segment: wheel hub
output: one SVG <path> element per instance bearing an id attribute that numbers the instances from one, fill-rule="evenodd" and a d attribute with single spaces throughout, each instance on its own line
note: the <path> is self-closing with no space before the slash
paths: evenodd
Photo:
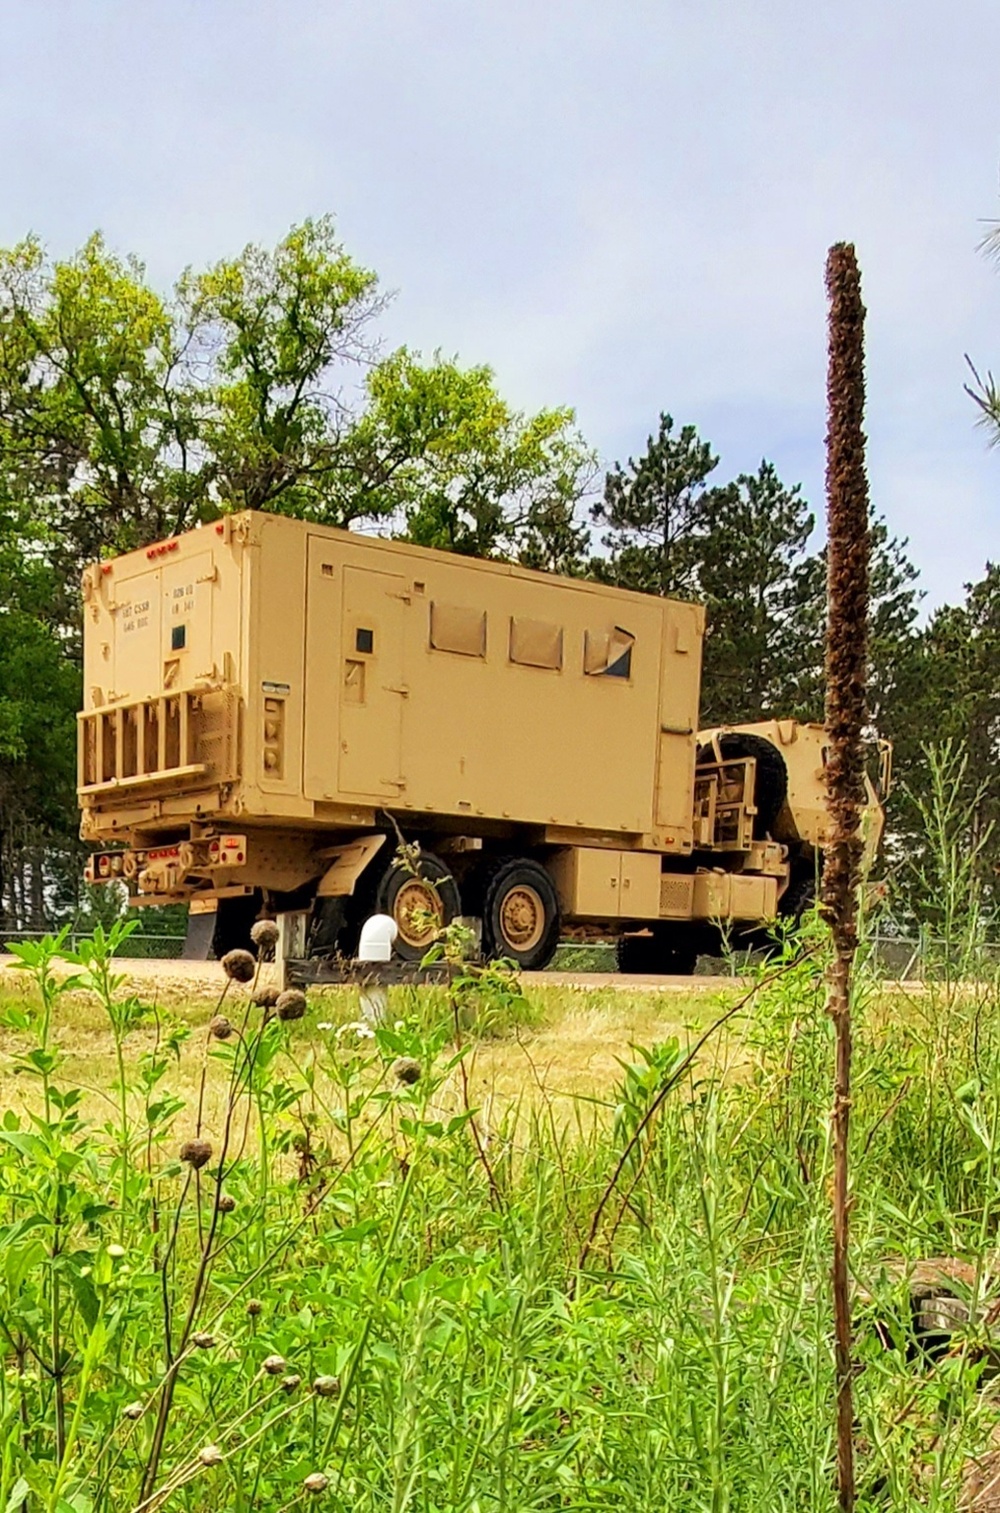
<path id="1" fill-rule="evenodd" d="M 531 950 L 541 938 L 545 925 L 545 911 L 542 899 L 535 889 L 525 884 L 517 884 L 504 896 L 500 910 L 500 923 L 504 938 L 509 946 L 519 951 Z"/>
<path id="2" fill-rule="evenodd" d="M 396 895 L 393 907 L 393 913 L 400 935 L 406 943 L 415 948 L 422 948 L 432 943 L 444 922 L 444 908 L 439 894 L 432 884 L 418 878 L 412 878 L 403 884 Z"/>

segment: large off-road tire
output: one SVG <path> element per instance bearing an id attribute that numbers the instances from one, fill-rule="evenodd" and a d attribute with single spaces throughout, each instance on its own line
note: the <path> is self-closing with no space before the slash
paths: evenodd
<path id="1" fill-rule="evenodd" d="M 482 948 L 485 959 L 504 959 L 512 961 L 524 970 L 540 971 L 551 961 L 559 941 L 561 923 L 557 893 L 551 878 L 542 865 L 533 859 L 515 857 L 501 860 L 492 867 L 485 877 L 482 898 Z"/>
<path id="2" fill-rule="evenodd" d="M 647 935 L 620 935 L 616 942 L 616 962 L 618 971 L 627 974 L 656 974 L 662 970 L 660 963 L 662 953 L 659 942 L 653 934 Z"/>
<path id="3" fill-rule="evenodd" d="M 793 921 L 796 927 L 800 926 L 804 917 L 815 906 L 817 899 L 817 880 L 814 874 L 810 872 L 793 876 L 779 903 L 778 910 L 781 917 Z"/>
<path id="4" fill-rule="evenodd" d="M 354 920 L 354 912 L 349 906 L 356 904 L 354 897 L 316 898 L 313 903 L 309 927 L 307 955 L 312 958 L 333 957 L 352 954 L 352 947 L 356 948 L 360 927 Z"/>
<path id="5" fill-rule="evenodd" d="M 258 952 L 251 939 L 251 929 L 261 910 L 261 895 L 258 889 L 251 894 L 241 897 L 219 899 L 211 944 L 212 954 L 219 961 L 229 950 L 244 949 L 256 956 Z"/>
<path id="6" fill-rule="evenodd" d="M 616 945 L 617 968 L 620 972 L 639 975 L 693 975 L 699 954 L 698 943 L 692 931 L 665 930 L 653 925 L 650 934 L 626 934 L 619 936 Z"/>
<path id="7" fill-rule="evenodd" d="M 752 734 L 735 732 L 722 735 L 719 739 L 719 747 L 724 760 L 751 756 L 756 762 L 754 801 L 757 812 L 754 821 L 753 835 L 755 839 L 764 839 L 773 834 L 775 823 L 787 797 L 788 777 L 786 763 L 780 751 L 766 738 Z M 709 760 L 711 748 L 704 748 L 701 759 Z"/>
<path id="8" fill-rule="evenodd" d="M 462 913 L 462 906 L 458 886 L 450 870 L 443 861 L 432 853 L 422 851 L 414 864 L 397 859 L 392 861 L 379 880 L 374 899 L 375 912 L 387 914 L 395 920 L 398 932 L 393 951 L 405 960 L 420 961 L 432 946 L 440 930 Z"/>

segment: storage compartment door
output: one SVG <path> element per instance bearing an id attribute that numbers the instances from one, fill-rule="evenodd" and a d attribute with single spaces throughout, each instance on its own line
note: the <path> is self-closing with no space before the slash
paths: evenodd
<path id="1" fill-rule="evenodd" d="M 408 692 L 404 682 L 405 621 L 407 594 L 404 578 L 355 566 L 345 566 L 340 641 L 340 722 L 339 789 L 344 795 L 396 800 L 405 789 L 405 777 L 401 770 L 404 709 Z"/>
<path id="2" fill-rule="evenodd" d="M 657 783 L 655 816 L 657 825 L 673 831 L 677 841 L 691 839 L 692 814 L 702 646 L 701 611 L 697 606 L 671 602 L 665 609 L 665 639 L 660 698 Z"/>
<path id="3" fill-rule="evenodd" d="M 658 919 L 660 912 L 661 859 L 659 854 L 638 852 L 622 852 L 621 857 L 620 888 L 620 916 L 625 919 Z"/>

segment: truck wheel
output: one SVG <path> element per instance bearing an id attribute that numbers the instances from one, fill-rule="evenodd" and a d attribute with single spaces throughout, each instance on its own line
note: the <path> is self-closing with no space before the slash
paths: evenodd
<path id="1" fill-rule="evenodd" d="M 616 940 L 616 955 L 617 971 L 626 974 L 654 974 L 664 970 L 660 964 L 661 947 L 654 935 L 621 935 Z"/>
<path id="2" fill-rule="evenodd" d="M 262 901 L 260 891 L 256 889 L 252 894 L 241 897 L 219 899 L 217 908 L 211 946 L 214 959 L 219 960 L 232 949 L 246 949 L 256 956 L 258 952 L 251 939 L 250 931 L 260 911 Z"/>
<path id="3" fill-rule="evenodd" d="M 817 903 L 817 883 L 813 872 L 792 878 L 789 885 L 779 903 L 779 913 L 783 918 L 790 919 L 798 929 L 801 925 L 804 917 Z"/>
<path id="4" fill-rule="evenodd" d="M 786 763 L 781 753 L 769 739 L 752 734 L 735 732 L 720 736 L 719 745 L 724 760 L 751 757 L 756 759 L 756 772 L 754 802 L 757 812 L 754 821 L 753 835 L 757 839 L 764 839 L 770 835 L 787 796 L 788 779 Z"/>
<path id="5" fill-rule="evenodd" d="M 686 932 L 665 931 L 654 927 L 649 935 L 620 935 L 616 944 L 617 967 L 620 972 L 641 975 L 655 974 L 685 976 L 693 975 L 699 954 L 698 943 Z"/>
<path id="6" fill-rule="evenodd" d="M 483 903 L 483 955 L 489 959 L 508 959 L 524 970 L 542 970 L 551 960 L 558 944 L 561 924 L 557 894 L 550 876 L 538 862 L 528 858 L 509 858 L 499 863 L 486 882 Z"/>
<path id="7" fill-rule="evenodd" d="M 403 960 L 420 961 L 433 944 L 440 930 L 461 914 L 461 901 L 458 888 L 449 868 L 433 853 L 421 852 L 414 866 L 395 859 L 382 876 L 375 894 L 375 912 L 387 914 L 395 920 L 399 932 L 393 949 Z"/>

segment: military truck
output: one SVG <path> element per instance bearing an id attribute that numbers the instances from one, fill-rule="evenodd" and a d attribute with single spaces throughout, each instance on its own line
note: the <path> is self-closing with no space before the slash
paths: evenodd
<path id="1" fill-rule="evenodd" d="M 441 925 L 461 916 L 478 932 L 483 954 L 540 969 L 561 939 L 622 937 L 623 965 L 685 972 L 721 928 L 761 926 L 797 898 L 822 837 L 822 730 L 790 721 L 698 733 L 704 612 L 702 607 L 248 511 L 89 568 L 84 572 L 84 708 L 79 718 L 79 792 L 83 838 L 97 847 L 86 869 L 90 882 L 123 881 L 135 906 L 185 902 L 217 953 L 244 942 L 255 917 L 276 916 L 306 956 L 351 955 L 363 920 L 374 911 L 396 919 L 400 956 L 420 959 Z"/>

